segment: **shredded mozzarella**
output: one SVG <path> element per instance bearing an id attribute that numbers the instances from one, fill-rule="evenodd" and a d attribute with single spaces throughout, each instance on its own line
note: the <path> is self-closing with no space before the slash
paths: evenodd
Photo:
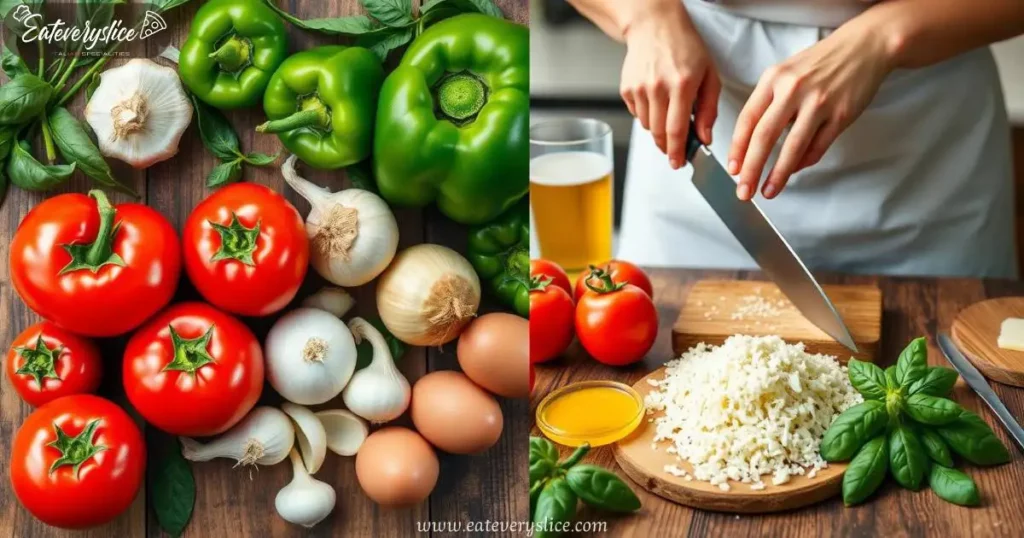
<path id="1" fill-rule="evenodd" d="M 648 414 L 663 413 L 655 418 L 655 443 L 669 441 L 667 451 L 692 466 L 692 473 L 675 466 L 665 471 L 678 476 L 690 476 L 728 491 L 730 481 L 750 484 L 750 489 L 764 489 L 768 474 L 773 485 L 785 484 L 794 475 L 814 476 L 827 465 L 819 453 L 821 438 L 834 419 L 844 410 L 864 400 L 849 382 L 846 369 L 832 356 L 805 353 L 803 344 L 790 345 L 777 336 L 752 336 L 737 335 L 729 337 L 722 346 L 697 345 L 681 357 L 666 364 L 666 374 L 662 380 L 648 380 L 655 388 L 645 398 Z"/>

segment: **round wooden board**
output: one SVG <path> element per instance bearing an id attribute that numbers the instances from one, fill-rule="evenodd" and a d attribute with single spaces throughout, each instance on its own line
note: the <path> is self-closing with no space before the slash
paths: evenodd
<path id="1" fill-rule="evenodd" d="M 811 479 L 801 475 L 792 477 L 789 482 L 778 486 L 771 485 L 770 476 L 764 476 L 766 487 L 762 490 L 751 490 L 749 484 L 730 481 L 731 491 L 723 491 L 717 486 L 694 479 L 687 481 L 664 471 L 665 465 L 675 465 L 689 472 L 693 468 L 664 451 L 670 444 L 665 441 L 660 442 L 656 451 L 651 446 L 656 428 L 647 419 L 656 418 L 659 414 L 646 416 L 634 433 L 614 445 L 614 456 L 621 469 L 633 480 L 652 493 L 678 503 L 700 509 L 733 513 L 763 513 L 783 511 L 802 507 L 822 501 L 839 493 L 846 464 L 831 464 L 818 472 L 815 478 Z M 664 378 L 664 368 L 659 368 L 632 386 L 643 396 L 654 389 L 646 380 Z"/>
<path id="2" fill-rule="evenodd" d="M 953 340 L 966 357 L 987 377 L 998 382 L 1024 388 L 1024 352 L 999 348 L 997 342 L 1002 321 L 1009 317 L 1024 318 L 1024 297 L 1006 297 L 987 300 L 976 303 L 961 311 L 954 320 L 951 330 Z"/>

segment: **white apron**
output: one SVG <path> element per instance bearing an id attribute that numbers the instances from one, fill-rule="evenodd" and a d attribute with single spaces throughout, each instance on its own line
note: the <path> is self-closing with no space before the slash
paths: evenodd
<path id="1" fill-rule="evenodd" d="M 792 176 L 786 187 L 774 201 L 756 197 L 760 206 L 811 268 L 851 273 L 914 275 L 945 275 L 1015 278 L 1017 274 L 1009 129 L 995 62 L 986 47 L 924 69 L 895 71 L 886 80 L 866 111 L 841 135 L 819 163 Z M 756 265 L 690 183 L 690 167 L 674 172 L 648 132 L 635 122 L 632 135 L 618 257 L 645 265 L 753 269 Z M 686 0 L 686 6 L 718 67 L 723 85 L 711 149 L 720 160 L 726 157 L 738 114 L 763 71 L 826 37 L 842 18 L 867 6 L 856 0 L 818 0 L 818 7 L 809 6 L 814 0 L 776 2 L 787 9 L 768 9 L 769 2 L 721 2 L 715 6 L 698 0 Z M 776 21 L 800 12 L 813 15 L 821 7 L 819 20 L 799 20 L 805 26 Z M 766 175 L 777 155 L 778 145 L 765 169 Z M 816 21 L 830 26 L 807 26 Z"/>

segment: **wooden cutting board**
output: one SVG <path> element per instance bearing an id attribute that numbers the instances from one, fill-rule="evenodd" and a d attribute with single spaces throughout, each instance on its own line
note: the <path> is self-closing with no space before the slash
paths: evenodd
<path id="1" fill-rule="evenodd" d="M 716 345 L 721 344 L 729 335 L 744 334 L 757 336 L 778 335 L 790 343 L 803 342 L 808 351 L 836 356 L 840 362 L 845 364 L 851 356 L 863 361 L 874 361 L 879 344 L 881 329 L 882 297 L 880 289 L 871 285 L 842 285 L 822 286 L 845 322 L 859 350 L 856 354 L 834 340 L 806 319 L 786 298 L 775 284 L 768 282 L 724 280 L 701 280 L 692 285 L 672 332 L 673 352 L 678 356 L 700 342 Z"/>
<path id="2" fill-rule="evenodd" d="M 1024 352 L 998 348 L 997 340 L 1002 321 L 1009 317 L 1024 318 L 1024 297 L 1006 297 L 987 300 L 973 304 L 960 312 L 952 324 L 951 331 L 954 342 L 964 355 L 987 377 L 998 382 L 1024 388 Z"/>
<path id="3" fill-rule="evenodd" d="M 620 468 L 635 482 L 654 494 L 678 503 L 700 509 L 734 513 L 767 513 L 793 509 L 813 504 L 836 495 L 841 491 L 842 476 L 847 464 L 831 464 L 825 469 L 819 470 L 814 479 L 803 476 L 792 477 L 788 483 L 777 486 L 771 485 L 769 476 L 764 477 L 766 488 L 762 490 L 752 490 L 748 484 L 730 482 L 730 491 L 723 491 L 718 486 L 695 480 L 687 481 L 664 471 L 665 465 L 675 465 L 689 472 L 693 469 L 664 450 L 670 445 L 667 441 L 660 442 L 656 451 L 651 447 L 655 433 L 655 425 L 645 419 L 634 433 L 614 445 L 613 454 Z M 653 388 L 646 380 L 664 378 L 664 369 L 660 368 L 632 386 L 644 397 Z M 656 419 L 661 413 L 647 416 Z"/>

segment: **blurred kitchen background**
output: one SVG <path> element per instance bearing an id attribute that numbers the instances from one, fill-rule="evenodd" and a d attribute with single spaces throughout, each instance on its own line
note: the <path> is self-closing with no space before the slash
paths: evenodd
<path id="1" fill-rule="evenodd" d="M 621 211 L 622 195 L 632 120 L 618 95 L 618 80 L 626 48 L 607 37 L 591 23 L 582 17 L 564 0 L 533 0 L 531 7 L 531 106 L 531 122 L 560 117 L 590 117 L 599 119 L 611 125 L 614 134 L 615 208 L 615 225 L 617 229 Z M 1021 267 L 1024 271 L 1024 36 L 992 46 L 1001 76 L 1013 132 L 1017 191 L 1017 225 L 1019 248 L 1022 258 Z"/>

